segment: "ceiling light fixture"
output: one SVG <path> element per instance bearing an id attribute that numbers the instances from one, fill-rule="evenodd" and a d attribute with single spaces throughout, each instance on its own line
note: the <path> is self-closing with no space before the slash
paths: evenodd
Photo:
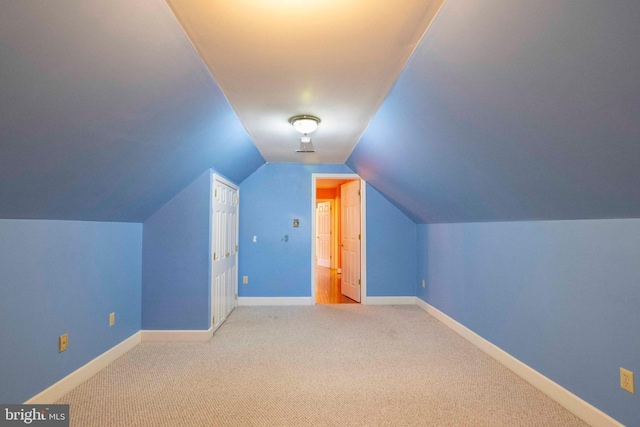
<path id="1" fill-rule="evenodd" d="M 316 130 L 317 126 L 322 121 L 317 117 L 310 115 L 297 115 L 289 119 L 289 123 L 298 131 L 306 136 L 310 133 Z"/>

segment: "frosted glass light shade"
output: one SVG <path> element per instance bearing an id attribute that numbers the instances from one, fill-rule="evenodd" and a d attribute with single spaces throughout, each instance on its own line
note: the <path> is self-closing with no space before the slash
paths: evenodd
<path id="1" fill-rule="evenodd" d="M 289 119 L 289 122 L 293 125 L 296 130 L 305 135 L 310 133 L 316 130 L 320 121 L 320 119 L 314 116 L 306 115 L 298 115 L 300 116 L 295 116 Z"/>

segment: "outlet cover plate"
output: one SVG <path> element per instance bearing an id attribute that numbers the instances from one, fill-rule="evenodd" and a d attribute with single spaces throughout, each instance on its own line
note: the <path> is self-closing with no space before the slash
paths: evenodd
<path id="1" fill-rule="evenodd" d="M 620 370 L 620 383 L 621 388 L 629 392 L 630 393 L 634 394 L 634 383 L 633 372 L 625 369 L 621 367 Z"/>

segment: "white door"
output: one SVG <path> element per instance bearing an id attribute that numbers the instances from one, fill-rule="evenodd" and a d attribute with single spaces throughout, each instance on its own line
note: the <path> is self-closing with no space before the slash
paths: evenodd
<path id="1" fill-rule="evenodd" d="M 361 301 L 360 275 L 361 244 L 360 181 L 357 180 L 341 185 L 341 216 L 342 238 L 341 244 L 342 262 L 341 293 L 346 296 L 358 302 Z"/>
<path id="2" fill-rule="evenodd" d="M 331 215 L 330 202 L 318 202 L 316 210 L 317 248 L 316 247 L 317 259 L 317 266 L 330 267 L 331 263 Z"/>
<path id="3" fill-rule="evenodd" d="M 238 248 L 237 244 L 238 228 L 238 191 L 236 187 L 214 175 L 213 185 L 212 224 L 212 288 L 211 293 L 212 323 L 214 331 L 220 326 L 235 307 L 237 291 L 237 254 Z"/>

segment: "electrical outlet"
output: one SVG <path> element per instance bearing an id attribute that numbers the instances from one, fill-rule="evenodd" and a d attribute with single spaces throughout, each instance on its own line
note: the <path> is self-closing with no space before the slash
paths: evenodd
<path id="1" fill-rule="evenodd" d="M 633 372 L 625 369 L 621 367 L 620 370 L 620 384 L 621 388 L 633 394 L 634 394 L 634 383 Z"/>
<path id="2" fill-rule="evenodd" d="M 248 284 L 248 276 L 243 276 L 243 284 Z"/>
<path id="3" fill-rule="evenodd" d="M 109 325 L 110 327 L 114 326 L 115 322 L 115 312 L 113 312 L 109 314 Z"/>
<path id="4" fill-rule="evenodd" d="M 426 286 L 425 279 L 422 279 L 422 288 L 425 288 Z"/>
<path id="5" fill-rule="evenodd" d="M 66 333 L 60 336 L 59 335 L 59 340 L 58 344 L 59 348 L 59 352 L 61 352 L 65 351 L 68 347 L 68 334 Z"/>

